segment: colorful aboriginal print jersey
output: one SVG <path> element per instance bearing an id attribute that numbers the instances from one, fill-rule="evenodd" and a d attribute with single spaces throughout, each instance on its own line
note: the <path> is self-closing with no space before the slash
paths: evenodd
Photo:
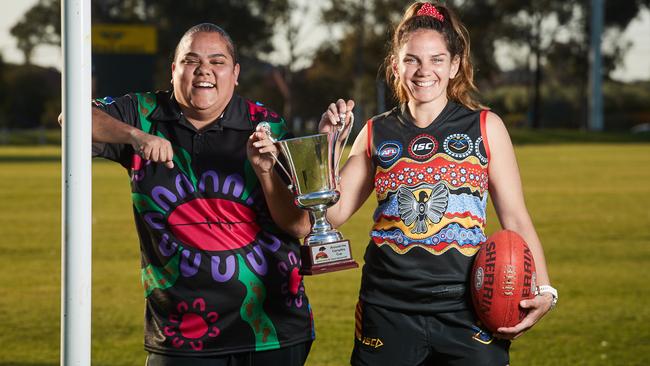
<path id="1" fill-rule="evenodd" d="M 283 137 L 286 133 L 284 122 L 278 115 L 262 106 L 234 95 L 222 116 L 206 129 L 198 131 L 186 120 L 170 92 L 128 94 L 115 99 L 109 97 L 95 100 L 95 105 L 116 118 L 142 130 L 169 140 L 174 150 L 174 169 L 169 169 L 162 164 L 143 161 L 130 145 L 109 144 L 93 146 L 97 155 L 118 162 L 129 171 L 135 220 L 140 242 L 142 266 L 141 273 L 145 299 L 145 349 L 152 352 L 181 356 L 216 355 L 238 352 L 271 350 L 311 340 L 314 336 L 310 307 L 299 274 L 299 242 L 284 233 L 273 223 L 255 174 L 247 159 L 245 148 L 247 140 L 257 124 L 263 121 L 269 122 L 275 136 Z"/>
<path id="2" fill-rule="evenodd" d="M 484 232 L 487 197 L 489 152 L 485 140 L 484 123 L 485 113 L 470 110 L 450 101 L 436 119 L 426 129 L 415 126 L 406 105 L 373 118 L 368 123 L 368 153 L 375 167 L 374 184 L 378 205 L 373 217 L 374 223 L 366 253 L 360 297 L 364 302 L 404 311 L 431 312 L 453 311 L 466 308 L 465 287 L 468 280 L 473 257 L 482 242 L 486 240 Z"/>

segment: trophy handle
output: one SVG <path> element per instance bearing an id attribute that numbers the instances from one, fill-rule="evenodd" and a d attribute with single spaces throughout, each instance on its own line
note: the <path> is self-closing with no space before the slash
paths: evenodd
<path id="1" fill-rule="evenodd" d="M 336 158 L 336 151 L 333 147 L 332 152 L 332 158 L 335 163 L 333 171 L 334 179 L 334 185 L 338 184 L 340 180 L 339 171 L 339 165 L 346 145 L 351 133 L 351 129 L 354 123 L 354 114 L 350 112 L 350 123 L 346 125 L 345 122 L 345 118 L 347 113 L 340 114 L 341 124 L 337 128 L 334 133 L 333 142 L 334 148 L 338 141 L 340 135 L 346 128 L 350 130 L 340 148 L 340 152 Z"/>
<path id="2" fill-rule="evenodd" d="M 271 131 L 270 124 L 267 122 L 261 122 L 258 124 L 262 129 L 263 131 L 274 144 L 278 141 L 277 140 L 272 136 Z M 289 180 L 289 181 L 293 182 L 292 177 L 292 176 L 279 160 L 276 155 L 271 152 L 269 152 L 275 162 L 279 165 L 282 170 L 286 175 Z M 289 184 L 288 189 L 293 192 L 293 184 Z"/>

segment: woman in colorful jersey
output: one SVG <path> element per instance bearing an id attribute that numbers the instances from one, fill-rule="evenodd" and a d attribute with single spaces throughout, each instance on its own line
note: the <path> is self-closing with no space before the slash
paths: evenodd
<path id="1" fill-rule="evenodd" d="M 227 33 L 215 24 L 205 23 L 190 28 L 179 41 L 171 68 L 172 90 L 149 93 L 130 93 L 121 97 L 95 99 L 92 117 L 95 154 L 121 164 L 130 174 L 136 228 L 140 239 L 142 274 L 145 300 L 145 348 L 149 353 L 146 366 L 171 366 L 304 365 L 314 337 L 311 309 L 299 273 L 299 237 L 306 235 L 309 226 L 307 214 L 293 205 L 290 193 L 279 178 L 258 169 L 267 159 L 251 146 L 255 140 L 251 135 L 259 123 L 265 122 L 279 139 L 285 137 L 287 130 L 283 119 L 274 112 L 235 93 L 240 69 L 235 46 Z"/>
<path id="2" fill-rule="evenodd" d="M 374 189 L 378 201 L 370 243 L 366 251 L 359 302 L 356 313 L 355 345 L 352 357 L 353 365 L 507 365 L 510 339 L 514 339 L 534 325 L 555 303 L 558 294 L 551 287 L 542 247 L 525 206 L 519 173 L 511 141 L 502 120 L 495 114 L 485 109 L 475 98 L 468 32 L 455 14 L 445 5 L 416 2 L 407 9 L 393 36 L 391 50 L 385 60 L 387 78 L 400 104 L 392 110 L 370 119 L 357 137 L 341 176 L 340 187 L 341 197 L 337 204 L 328 210 L 328 218 L 335 227 L 342 224 L 358 210 Z M 513 328 L 499 328 L 494 338 L 479 327 L 468 301 L 469 293 L 466 287 L 473 257 L 486 237 L 484 232 L 488 191 L 491 196 L 502 227 L 519 233 L 528 243 L 536 261 L 538 280 L 544 291 L 533 299 L 521 301 L 521 307 L 531 309 L 527 317 Z M 354 102 L 340 100 L 332 104 L 321 120 L 321 131 L 328 131 L 352 110 Z"/>

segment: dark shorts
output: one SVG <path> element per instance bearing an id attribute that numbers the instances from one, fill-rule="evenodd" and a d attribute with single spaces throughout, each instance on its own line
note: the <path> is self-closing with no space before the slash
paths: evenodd
<path id="1" fill-rule="evenodd" d="M 487 332 L 478 327 L 473 313 L 469 310 L 428 315 L 397 312 L 359 301 L 356 312 L 355 343 L 351 359 L 351 365 L 385 366 L 436 366 L 440 365 L 453 366 L 504 366 L 509 364 L 509 341 L 494 338 Z"/>
<path id="2" fill-rule="evenodd" d="M 256 352 L 245 352 L 221 356 L 205 357 L 179 357 L 150 353 L 145 364 L 147 366 L 267 366 L 272 365 L 295 366 L 302 366 L 306 361 L 312 342 L 311 341 L 275 350 Z"/>

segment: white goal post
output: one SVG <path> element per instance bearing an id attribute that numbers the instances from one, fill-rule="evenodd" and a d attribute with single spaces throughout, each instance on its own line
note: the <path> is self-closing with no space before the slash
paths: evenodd
<path id="1" fill-rule="evenodd" d="M 61 6 L 63 66 L 62 75 L 62 108 L 64 119 L 62 130 L 62 236 L 61 269 L 61 366 L 91 365 L 91 285 L 92 261 L 91 238 L 92 226 L 91 135 L 91 23 L 90 0 L 63 0 Z"/>

